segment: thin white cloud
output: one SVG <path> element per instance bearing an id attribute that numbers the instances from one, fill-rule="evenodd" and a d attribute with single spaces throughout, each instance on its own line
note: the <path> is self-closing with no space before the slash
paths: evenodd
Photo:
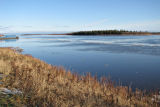
<path id="1" fill-rule="evenodd" d="M 105 23 L 109 21 L 106 19 L 102 19 L 104 20 L 97 21 L 90 24 L 83 24 L 85 25 L 74 27 L 73 25 L 72 29 L 77 30 L 103 30 L 116 29 L 121 30 L 119 29 L 127 30 L 131 30 L 146 31 L 160 31 L 160 20 L 155 20 L 141 21 L 133 22 L 122 24 L 113 24 L 115 25 L 109 23 Z"/>
<path id="2" fill-rule="evenodd" d="M 22 26 L 25 28 L 32 28 L 34 26 Z"/>
<path id="3" fill-rule="evenodd" d="M 103 20 L 96 21 L 89 24 L 87 24 L 81 25 L 84 27 L 91 27 L 98 26 L 102 24 L 103 24 L 109 20 L 107 19 L 101 19 Z"/>
<path id="4" fill-rule="evenodd" d="M 9 32 L 12 27 L 13 26 L 0 26 L 0 33 L 4 33 Z"/>
<path id="5" fill-rule="evenodd" d="M 0 26 L 0 30 L 8 29 L 9 27 Z"/>
<path id="6" fill-rule="evenodd" d="M 125 24 L 121 24 L 120 26 L 120 24 L 116 25 L 105 26 L 107 30 L 108 29 L 118 29 L 133 30 L 141 30 L 145 31 L 143 30 L 152 31 L 160 31 L 160 20 L 151 20 L 153 21 L 149 21 L 137 22 Z"/>
<path id="7" fill-rule="evenodd" d="M 31 25 L 25 25 L 4 26 L 0 25 L 0 33 L 4 33 L 21 32 L 35 32 L 33 31 L 40 32 L 44 32 L 61 31 L 72 31 L 89 30 L 98 30 L 115 29 L 122 29 L 127 30 L 150 31 L 160 31 L 160 20 L 153 20 L 137 22 L 132 22 L 124 24 L 114 24 L 116 25 L 110 24 L 112 22 L 108 22 L 108 19 L 104 19 L 102 20 L 96 21 L 88 24 L 84 24 L 75 26 L 69 25 L 49 25 L 51 26 L 45 25 L 40 25 L 42 26 L 35 25 L 37 26 Z"/>
<path id="8" fill-rule="evenodd" d="M 86 30 L 94 29 L 98 27 L 99 28 L 105 24 L 108 20 L 109 19 L 103 19 L 101 20 L 95 21 L 91 23 L 84 23 L 80 25 L 76 26 L 71 26 L 69 30 L 69 31 L 73 31 Z"/>

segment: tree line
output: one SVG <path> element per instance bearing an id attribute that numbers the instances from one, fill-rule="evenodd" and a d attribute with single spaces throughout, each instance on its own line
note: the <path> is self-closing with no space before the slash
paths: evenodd
<path id="1" fill-rule="evenodd" d="M 85 31 L 73 32 L 69 34 L 72 35 L 114 35 L 119 34 L 117 35 L 124 34 L 136 34 L 146 33 L 148 32 L 136 31 L 120 30 L 94 30 L 92 31 Z"/>

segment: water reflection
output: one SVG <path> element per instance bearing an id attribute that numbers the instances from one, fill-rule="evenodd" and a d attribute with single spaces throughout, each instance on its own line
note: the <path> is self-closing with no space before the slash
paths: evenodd
<path id="1" fill-rule="evenodd" d="M 76 36 L 54 35 L 55 36 L 49 35 L 30 35 L 26 36 L 20 36 L 19 40 L 14 41 L 0 42 L 0 46 L 5 47 L 19 47 L 24 49 L 24 53 L 31 54 L 36 57 L 49 63 L 55 65 L 61 65 L 68 69 L 72 70 L 72 72 L 77 72 L 83 75 L 87 72 L 91 72 L 92 75 L 97 75 L 97 77 L 105 76 L 107 77 L 110 75 L 112 79 L 118 82 L 120 80 L 123 85 L 127 85 L 132 84 L 132 87 L 144 88 L 151 89 L 156 88 L 160 88 L 160 81 L 159 77 L 160 73 L 160 36 L 114 36 L 105 37 L 103 36 L 95 37 L 97 36 Z"/>

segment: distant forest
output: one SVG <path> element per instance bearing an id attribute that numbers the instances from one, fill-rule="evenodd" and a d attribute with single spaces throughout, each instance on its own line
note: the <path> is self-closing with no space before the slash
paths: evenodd
<path id="1" fill-rule="evenodd" d="M 156 33 L 150 32 L 144 31 L 146 32 L 138 31 L 134 31 L 120 30 L 94 30 L 92 31 L 82 31 L 69 33 L 68 35 L 149 35 L 156 34 L 160 34 L 159 32 L 154 32 Z"/>

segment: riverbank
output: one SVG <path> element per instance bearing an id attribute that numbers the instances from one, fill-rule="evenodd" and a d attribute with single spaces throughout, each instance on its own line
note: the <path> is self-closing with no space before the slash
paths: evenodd
<path id="1" fill-rule="evenodd" d="M 66 34 L 22 34 L 22 36 L 25 35 L 68 35 Z"/>
<path id="2" fill-rule="evenodd" d="M 0 38 L 0 40 L 4 40 L 11 39 L 19 39 L 19 37 L 12 37 L 10 38 Z"/>
<path id="3" fill-rule="evenodd" d="M 0 35 L 0 40 L 1 40 L 14 39 L 18 39 L 20 38 L 15 35 Z"/>
<path id="4" fill-rule="evenodd" d="M 67 71 L 62 67 L 53 66 L 46 63 L 29 55 L 23 55 L 19 53 L 19 49 L 4 48 L 0 48 L 0 72 L 4 75 L 1 80 L 2 84 L 0 86 L 2 88 L 6 88 L 11 90 L 16 89 L 23 93 L 20 95 L 16 94 L 12 95 L 14 100 L 13 99 L 11 103 L 17 104 L 31 106 L 37 106 L 41 107 L 50 106 L 65 106 L 69 107 L 74 106 L 81 107 L 79 106 L 86 107 L 90 106 L 93 107 L 97 106 L 106 107 L 130 106 L 159 107 L 158 103 L 151 94 L 149 95 L 144 93 L 137 89 L 136 92 L 132 92 L 132 89 L 127 87 L 121 86 L 115 86 L 110 79 L 102 78 L 100 82 L 95 77 L 91 77 L 89 73 L 87 76 L 82 76 L 75 74 L 73 74 L 69 71 Z M 0 97 L 0 105 L 4 104 L 2 100 L 8 101 L 5 96 L 4 98 Z"/>
<path id="5" fill-rule="evenodd" d="M 0 34 L 0 38 L 1 37 L 5 35 Z"/>

